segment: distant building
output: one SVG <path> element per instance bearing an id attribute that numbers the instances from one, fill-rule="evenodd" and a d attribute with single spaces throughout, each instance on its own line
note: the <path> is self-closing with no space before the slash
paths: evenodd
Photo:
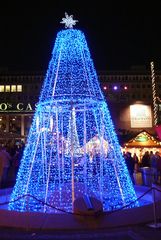
<path id="1" fill-rule="evenodd" d="M 25 141 L 29 131 L 32 121 L 33 115 L 35 111 L 35 107 L 39 97 L 44 77 L 42 72 L 27 73 L 23 72 L 15 72 L 1 71 L 0 74 L 0 142 L 9 141 L 13 139 L 16 141 L 22 140 Z"/>
<path id="2" fill-rule="evenodd" d="M 153 110 L 153 97 L 152 90 L 151 71 L 146 69 L 145 67 L 134 67 L 127 71 L 104 71 L 98 72 L 101 87 L 109 107 L 114 125 L 118 135 L 125 135 L 128 133 L 138 132 L 144 129 L 151 133 L 154 133 Z M 14 72 L 1 70 L 0 73 L 0 142 L 13 140 L 17 141 L 21 140 L 25 141 L 29 131 L 32 122 L 32 118 L 35 111 L 36 102 L 38 102 L 41 89 L 45 75 L 43 72 Z M 156 92 L 158 104 L 157 109 L 158 122 L 161 122 L 161 105 L 160 101 L 161 97 L 161 71 L 157 71 L 155 75 L 156 85 Z"/>
<path id="3" fill-rule="evenodd" d="M 153 93 L 152 88 L 151 69 L 147 70 L 144 66 L 136 66 L 127 71 L 117 71 L 109 72 L 111 71 L 104 72 L 100 72 L 99 76 L 104 94 L 107 100 L 114 124 L 116 128 L 118 134 L 124 134 L 128 132 L 138 132 L 144 129 L 150 133 L 154 133 L 153 104 Z M 157 122 L 160 123 L 161 121 L 161 101 L 160 103 L 161 95 L 161 71 L 157 71 L 155 74 L 156 92 L 157 100 L 156 98 L 157 106 Z"/>

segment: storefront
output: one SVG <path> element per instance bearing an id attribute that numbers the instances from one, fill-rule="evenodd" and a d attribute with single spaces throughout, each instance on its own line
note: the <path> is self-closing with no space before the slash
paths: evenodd
<path id="1" fill-rule="evenodd" d="M 6 143 L 11 141 L 11 140 L 16 142 L 17 141 L 21 140 L 21 141 L 25 142 L 31 125 L 33 116 L 35 110 L 35 106 L 34 106 L 30 103 L 25 104 L 21 102 L 21 103 L 14 104 L 10 103 L 0 103 L 0 143 Z"/>
<path id="2" fill-rule="evenodd" d="M 158 151 L 161 153 L 161 141 L 157 139 L 146 131 L 142 131 L 139 133 L 134 137 L 127 142 L 123 144 L 122 148 L 122 152 L 128 152 L 128 151 L 132 153 L 132 156 L 135 152 L 139 159 L 140 162 L 142 158 L 142 157 L 146 151 L 153 151 L 154 154 L 157 150 Z"/>

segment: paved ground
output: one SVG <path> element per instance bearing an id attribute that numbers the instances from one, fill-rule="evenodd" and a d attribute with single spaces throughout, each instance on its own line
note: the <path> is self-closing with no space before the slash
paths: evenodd
<path id="1" fill-rule="evenodd" d="M 161 218 L 156 227 L 153 223 L 153 227 L 151 227 L 145 223 L 140 224 L 138 225 L 119 227 L 109 228 L 98 230 L 97 229 L 85 231 L 81 230 L 76 231 L 76 230 L 66 230 L 56 231 L 57 230 L 50 231 L 52 230 L 48 231 L 46 229 L 46 232 L 41 229 L 34 231 L 30 229 L 21 229 L 15 228 L 17 229 L 11 228 L 0 228 L 0 240 L 51 240 L 55 239 L 62 240 L 66 239 L 73 240 L 79 239 L 86 240 L 86 239 L 91 240 L 105 240 L 103 239 L 113 240 L 161 240 Z M 14 181 L 9 181 L 6 187 L 11 187 L 14 185 Z M 137 177 L 137 184 L 140 185 L 141 183 L 140 175 L 138 179 Z M 7 189 L 3 189 L 4 191 Z"/>
<path id="2" fill-rule="evenodd" d="M 62 240 L 66 239 L 73 240 L 79 239 L 86 240 L 86 239 L 91 240 L 103 240 L 105 239 L 112 240 L 160 240 L 161 238 L 161 228 L 154 228 L 150 227 L 145 224 L 137 226 L 129 226 L 118 228 L 100 230 L 80 231 L 66 231 L 62 230 L 60 231 L 46 232 L 42 232 L 41 229 L 39 231 L 35 232 L 28 230 L 30 229 L 23 230 L 19 230 L 3 228 L 0 229 L 0 239 L 3 240 L 36 240 L 51 240 L 55 239 Z"/>

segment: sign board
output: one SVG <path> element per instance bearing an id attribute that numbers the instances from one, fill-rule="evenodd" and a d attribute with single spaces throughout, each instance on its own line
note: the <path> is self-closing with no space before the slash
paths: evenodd
<path id="1" fill-rule="evenodd" d="M 35 111 L 35 107 L 37 107 L 33 104 L 29 103 L 21 103 L 23 102 L 17 103 L 8 103 L 2 102 L 4 103 L 0 103 L 0 112 L 6 113 L 9 112 L 33 112 Z"/>
<path id="2" fill-rule="evenodd" d="M 152 117 L 151 106 L 142 104 L 133 104 L 135 105 L 130 105 L 130 116 L 131 128 L 151 128 L 152 126 Z"/>

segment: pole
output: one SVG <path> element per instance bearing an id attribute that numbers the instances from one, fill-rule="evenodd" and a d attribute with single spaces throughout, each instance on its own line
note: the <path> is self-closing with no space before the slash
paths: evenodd
<path id="1" fill-rule="evenodd" d="M 157 222 L 156 211 L 156 207 L 155 194 L 155 190 L 156 189 L 152 188 L 153 202 L 153 206 L 154 220 L 154 226 L 156 227 L 157 226 Z"/>
<path id="2" fill-rule="evenodd" d="M 74 185 L 74 144 L 73 146 L 74 142 L 73 129 L 73 113 L 74 109 L 72 107 L 71 110 L 71 162 L 72 166 L 70 167 L 72 167 L 71 171 L 72 175 L 72 206 L 74 211 L 74 202 L 75 198 Z"/>
<path id="3" fill-rule="evenodd" d="M 156 90 L 155 75 L 154 66 L 154 62 L 152 62 L 154 61 L 150 62 L 151 68 L 151 74 L 152 86 L 152 90 L 153 104 L 153 112 L 154 126 L 158 125 L 157 124 L 157 119 L 158 121 L 157 116 L 157 109 L 156 98 L 157 100 L 156 94 Z"/>
<path id="4" fill-rule="evenodd" d="M 153 211 L 154 219 L 154 223 L 148 224 L 149 227 L 156 228 L 161 228 L 161 223 L 157 223 L 156 207 L 155 190 L 156 190 L 153 186 L 152 188 L 152 192 L 153 200 Z"/>

